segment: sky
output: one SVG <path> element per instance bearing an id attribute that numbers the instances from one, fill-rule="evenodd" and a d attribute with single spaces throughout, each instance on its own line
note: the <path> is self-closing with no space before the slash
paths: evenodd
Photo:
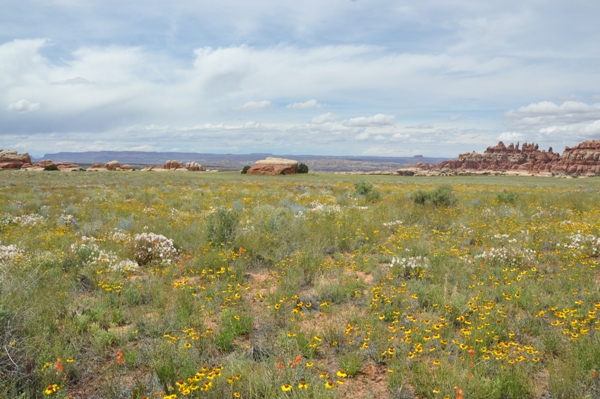
<path id="1" fill-rule="evenodd" d="M 167 1 L 149 0 L 0 0 L 0 147 L 34 155 L 63 151 L 119 150 L 289 154 L 456 157 L 459 153 L 482 150 L 499 142 L 535 142 L 559 152 L 582 141 L 600 138 L 600 2 L 588 0 L 506 0 L 501 2 L 484 0 L 305 0 L 301 2 L 274 0 Z"/>

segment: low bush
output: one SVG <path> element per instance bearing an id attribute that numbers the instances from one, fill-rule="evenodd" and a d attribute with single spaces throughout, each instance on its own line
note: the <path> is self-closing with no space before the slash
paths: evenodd
<path id="1" fill-rule="evenodd" d="M 241 174 L 247 174 L 247 172 L 251 167 L 248 165 L 246 165 L 246 167 L 245 165 L 241 171 Z"/>
<path id="2" fill-rule="evenodd" d="M 498 202 L 503 203 L 508 203 L 513 205 L 517 202 L 518 197 L 517 193 L 511 191 L 503 190 L 502 192 L 498 194 L 496 198 Z"/>
<path id="3" fill-rule="evenodd" d="M 414 204 L 419 205 L 427 205 L 445 207 L 456 206 L 457 200 L 453 192 L 452 186 L 445 184 L 430 191 L 425 191 L 420 189 L 412 193 L 410 197 Z"/>
<path id="4" fill-rule="evenodd" d="M 367 201 L 372 202 L 379 200 L 381 197 L 381 193 L 370 183 L 362 181 L 364 182 L 359 182 L 354 184 L 355 188 L 355 196 L 360 196 L 364 197 Z"/>
<path id="5" fill-rule="evenodd" d="M 59 171 L 59 169 L 55 164 L 51 164 L 49 165 L 44 167 L 43 171 Z"/>
<path id="6" fill-rule="evenodd" d="M 298 167 L 298 173 L 308 173 L 309 171 L 309 169 L 307 165 L 303 163 L 300 163 Z"/>

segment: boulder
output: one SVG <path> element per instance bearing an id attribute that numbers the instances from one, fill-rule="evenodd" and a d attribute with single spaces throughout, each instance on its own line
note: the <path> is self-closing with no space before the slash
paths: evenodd
<path id="1" fill-rule="evenodd" d="M 181 169 L 184 167 L 182 162 L 181 162 L 174 160 L 168 160 L 163 167 L 163 169 L 170 170 L 174 170 Z"/>
<path id="2" fill-rule="evenodd" d="M 16 151 L 12 150 L 4 150 L 0 149 L 0 169 L 21 169 L 23 165 L 28 164 L 32 164 L 32 160 L 27 152 L 20 154 Z"/>
<path id="3" fill-rule="evenodd" d="M 199 164 L 195 162 L 187 162 L 185 166 L 186 166 L 187 170 L 192 171 L 204 171 L 205 169 Z"/>
<path id="4" fill-rule="evenodd" d="M 120 164 L 118 161 L 114 160 L 109 162 L 104 165 L 104 168 L 108 170 L 115 170 L 120 169 Z"/>
<path id="5" fill-rule="evenodd" d="M 298 162 L 294 160 L 279 158 L 269 157 L 264 160 L 260 160 L 256 162 L 254 166 L 250 168 L 247 172 L 247 174 L 275 175 L 286 174 L 294 174 L 298 173 Z"/>

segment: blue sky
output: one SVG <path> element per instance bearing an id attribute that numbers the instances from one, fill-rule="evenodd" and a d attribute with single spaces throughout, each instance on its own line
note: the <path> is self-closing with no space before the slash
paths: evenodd
<path id="1" fill-rule="evenodd" d="M 383 1 L 345 0 L 289 2 L 275 1 L 165 1 L 5 0 L 0 15 L 0 148 L 27 151 L 35 155 L 58 151 L 125 150 L 300 154 L 411 156 L 415 154 L 453 157 L 462 152 L 484 149 L 500 140 L 536 142 L 560 150 L 587 139 L 600 139 L 600 48 L 600 2 L 588 1 L 523 0 L 502 2 L 461 0 Z"/>

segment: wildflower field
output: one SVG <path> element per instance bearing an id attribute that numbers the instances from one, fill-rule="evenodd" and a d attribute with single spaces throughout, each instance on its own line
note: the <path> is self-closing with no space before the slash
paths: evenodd
<path id="1" fill-rule="evenodd" d="M 484 176 L 432 178 L 327 175 L 249 176 L 231 173 L 206 174 L 118 172 L 0 172 L 0 398 L 591 398 L 600 397 L 600 200 L 600 179 L 566 179 Z"/>

